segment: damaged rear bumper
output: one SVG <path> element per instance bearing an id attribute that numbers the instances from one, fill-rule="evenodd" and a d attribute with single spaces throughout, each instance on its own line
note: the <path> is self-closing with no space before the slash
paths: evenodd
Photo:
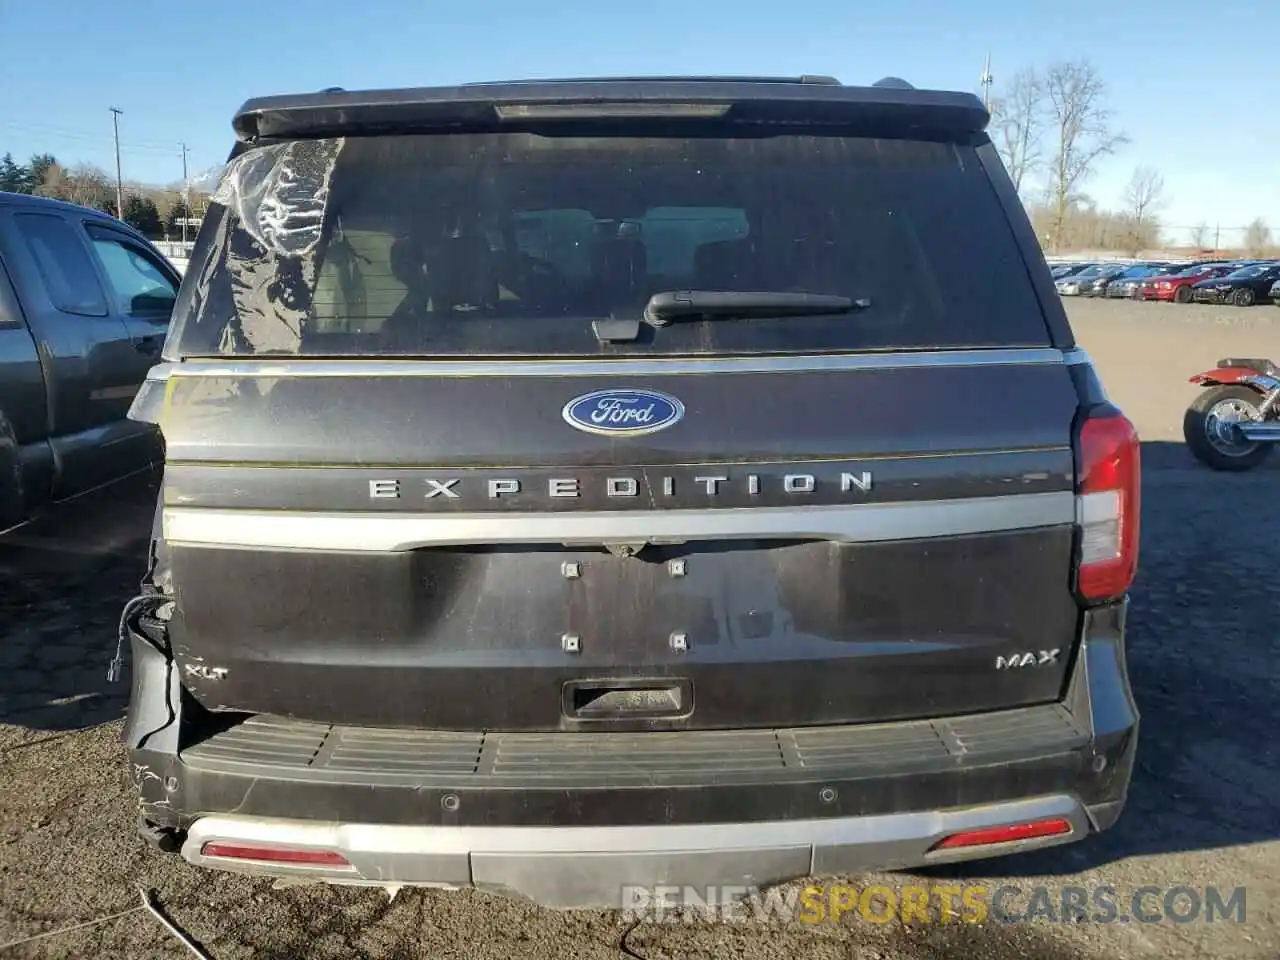
<path id="1" fill-rule="evenodd" d="M 233 816 L 202 817 L 190 829 L 181 852 L 192 864 L 255 873 L 262 872 L 357 884 L 474 887 L 528 897 L 545 906 L 563 908 L 627 906 L 626 888 L 674 884 L 693 887 L 759 886 L 807 876 L 899 868 L 964 859 L 964 852 L 932 849 L 939 840 L 959 832 L 1048 819 L 1068 821 L 1070 833 L 1000 845 L 1005 853 L 1073 840 L 1088 833 L 1094 825 L 1080 800 L 1068 795 L 1051 796 L 942 811 L 741 823 L 595 827 L 457 827 L 325 822 Z M 217 857 L 218 844 L 273 846 L 338 853 L 347 865 L 269 865 Z"/>
<path id="2" fill-rule="evenodd" d="M 1138 718 L 1125 672 L 1123 603 L 1085 614 L 1082 640 L 1062 702 L 1014 710 L 924 721 L 764 730 L 627 733 L 453 733 L 344 727 L 263 717 L 197 724 L 169 659 L 145 638 L 134 636 L 134 694 L 125 734 L 146 820 L 185 833 L 182 854 L 189 862 L 212 867 L 357 884 L 470 886 L 513 892 L 554 907 L 619 906 L 629 885 L 765 885 L 808 875 L 894 868 L 1013 852 L 1075 840 L 1113 824 L 1123 806 L 1136 746 Z M 952 833 L 1048 818 L 1066 820 L 1070 831 L 993 846 L 937 850 L 936 843 Z M 335 853 L 319 864 L 285 864 L 220 857 L 210 843 Z"/>

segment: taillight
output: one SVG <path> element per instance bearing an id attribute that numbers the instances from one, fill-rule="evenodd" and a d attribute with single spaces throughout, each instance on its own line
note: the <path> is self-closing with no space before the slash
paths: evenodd
<path id="1" fill-rule="evenodd" d="M 1077 588 L 1082 598 L 1091 601 L 1103 601 L 1122 596 L 1131 585 L 1136 573 L 1139 547 L 1140 465 L 1139 439 L 1131 422 L 1121 414 L 1086 419 L 1079 430 L 1079 453 L 1077 515 L 1080 532 Z"/>

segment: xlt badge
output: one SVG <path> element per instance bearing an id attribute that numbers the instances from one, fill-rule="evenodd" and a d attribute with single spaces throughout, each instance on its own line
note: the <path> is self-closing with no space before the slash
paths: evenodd
<path id="1" fill-rule="evenodd" d="M 574 428 L 590 433 L 608 436 L 626 437 L 652 434 L 675 424 L 683 418 L 684 406 L 677 398 L 658 391 L 643 389 L 609 389 L 590 393 L 571 399 L 562 410 L 563 419 Z"/>

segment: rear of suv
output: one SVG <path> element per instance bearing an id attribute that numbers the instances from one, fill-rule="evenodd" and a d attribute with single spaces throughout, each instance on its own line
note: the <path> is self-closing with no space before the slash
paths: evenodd
<path id="1" fill-rule="evenodd" d="M 1125 597 L 1137 565 L 1138 441 L 1076 345 L 1025 214 L 984 129 L 989 117 L 973 95 L 916 90 L 896 79 L 854 88 L 830 80 L 686 79 L 545 81 L 250 100 L 234 119 L 238 141 L 197 240 L 163 354 L 131 414 L 161 427 L 167 457 L 148 574 L 121 619 L 134 670 L 126 737 L 146 838 L 200 866 L 350 883 L 480 886 L 563 907 L 616 904 L 633 884 L 767 884 L 807 875 L 920 865 L 1061 844 L 1111 826 L 1123 807 L 1138 731 L 1124 659 Z"/>

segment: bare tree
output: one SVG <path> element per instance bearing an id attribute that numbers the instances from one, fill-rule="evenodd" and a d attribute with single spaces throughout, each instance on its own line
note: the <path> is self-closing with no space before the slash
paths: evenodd
<path id="1" fill-rule="evenodd" d="M 1208 234 L 1209 228 L 1207 223 L 1200 222 L 1191 229 L 1190 236 L 1191 242 L 1194 247 L 1198 249 L 1204 249 L 1208 239 Z"/>
<path id="2" fill-rule="evenodd" d="M 1053 240 L 1056 249 L 1069 210 L 1080 189 L 1094 171 L 1098 160 L 1113 153 L 1129 141 L 1124 134 L 1113 129 L 1111 112 L 1105 105 L 1106 85 L 1094 66 L 1086 60 L 1054 63 L 1044 75 L 1045 94 L 1054 141 L 1049 173 L 1048 193 L 1054 213 Z"/>
<path id="3" fill-rule="evenodd" d="M 1162 242 L 1160 224 L 1156 218 L 1148 217 L 1140 227 L 1129 213 L 1101 209 L 1086 194 L 1080 194 L 1071 204 L 1060 235 L 1060 248 L 1097 251 L 1104 250 L 1129 253 L 1158 248 Z M 1055 211 L 1050 202 L 1046 201 L 1027 204 L 1027 210 L 1038 237 L 1048 237 L 1053 229 Z"/>
<path id="4" fill-rule="evenodd" d="M 1032 68 L 1024 68 L 1015 74 L 1004 91 L 992 102 L 993 142 L 1018 192 L 1022 193 L 1024 182 L 1043 162 L 1041 137 L 1044 124 L 1045 90 L 1042 80 Z"/>
<path id="5" fill-rule="evenodd" d="M 1158 241 L 1159 229 L 1155 216 L 1163 201 L 1164 183 L 1163 178 L 1155 168 L 1148 166 L 1140 166 L 1135 169 L 1124 194 L 1124 214 L 1127 221 L 1128 247 L 1134 257 L 1144 248 Z"/>
<path id="6" fill-rule="evenodd" d="M 1263 218 L 1257 216 L 1245 229 L 1243 243 L 1246 250 L 1250 255 L 1261 255 L 1267 251 L 1271 244 L 1272 235 L 1269 227 Z"/>
<path id="7" fill-rule="evenodd" d="M 47 167 L 42 174 L 42 184 L 35 189 L 38 194 L 104 210 L 109 208 L 114 209 L 114 191 L 105 173 L 99 169 L 90 165 L 83 164 L 68 168 L 55 162 Z"/>
<path id="8" fill-rule="evenodd" d="M 39 181 L 32 192 L 38 195 L 63 199 L 66 188 L 65 182 L 67 177 L 67 171 L 63 166 L 55 161 L 42 168 L 39 174 Z"/>
<path id="9" fill-rule="evenodd" d="M 81 164 L 66 172 L 63 198 L 73 203 L 105 210 L 110 209 L 114 212 L 114 192 L 107 175 L 99 168 L 86 164 Z"/>
<path id="10" fill-rule="evenodd" d="M 1124 194 L 1126 212 L 1136 220 L 1143 221 L 1157 211 L 1163 203 L 1164 195 L 1164 179 L 1155 168 L 1148 166 L 1140 166 L 1135 169 Z"/>

